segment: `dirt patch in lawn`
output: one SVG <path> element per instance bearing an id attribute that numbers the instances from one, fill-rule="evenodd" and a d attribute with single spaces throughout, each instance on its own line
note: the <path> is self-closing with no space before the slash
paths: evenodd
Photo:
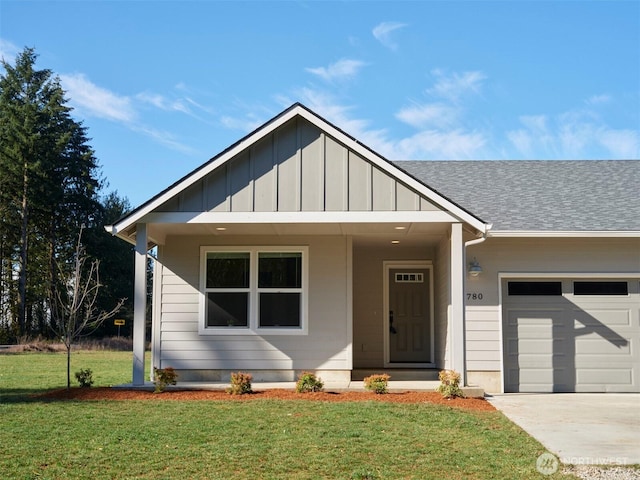
<path id="1" fill-rule="evenodd" d="M 495 411 L 494 405 L 481 398 L 466 398 L 444 399 L 438 392 L 409 392 L 391 393 L 379 395 L 369 392 L 350 391 L 346 392 L 322 392 L 301 394 L 291 390 L 277 389 L 258 391 L 251 394 L 241 395 L 230 395 L 223 391 L 205 390 L 185 390 L 171 389 L 158 394 L 145 390 L 140 390 L 104 387 L 92 388 L 80 388 L 76 387 L 68 391 L 66 389 L 56 390 L 37 395 L 38 398 L 66 400 L 134 400 L 177 401 L 252 401 L 264 399 L 295 400 L 338 402 L 374 401 L 400 403 L 432 403 L 470 410 L 483 411 Z"/>

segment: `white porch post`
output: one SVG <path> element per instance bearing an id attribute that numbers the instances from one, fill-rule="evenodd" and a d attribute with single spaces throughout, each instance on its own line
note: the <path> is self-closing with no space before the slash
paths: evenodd
<path id="1" fill-rule="evenodd" d="M 451 319 L 450 317 L 451 358 L 452 368 L 460 374 L 464 383 L 466 384 L 465 359 L 464 318 L 464 280 L 465 276 L 464 255 L 464 244 L 461 223 L 453 223 L 451 227 L 450 275 L 450 283 Z"/>
<path id="2" fill-rule="evenodd" d="M 147 224 L 137 224 L 134 266 L 135 271 L 134 278 L 134 314 L 133 337 L 133 385 L 144 385 L 146 329 L 145 330 L 146 316 L 147 286 Z"/>

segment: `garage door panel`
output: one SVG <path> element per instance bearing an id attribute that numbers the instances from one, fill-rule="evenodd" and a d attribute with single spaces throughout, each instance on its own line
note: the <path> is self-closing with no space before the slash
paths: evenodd
<path id="1" fill-rule="evenodd" d="M 629 369 L 584 369 L 578 368 L 576 372 L 576 378 L 577 384 L 585 386 L 589 385 L 593 386 L 598 385 L 628 385 L 632 383 L 633 370 Z"/>
<path id="2" fill-rule="evenodd" d="M 565 356 L 566 352 L 562 350 L 562 346 L 565 342 L 561 339 L 555 339 L 535 338 L 533 339 L 527 338 L 522 340 L 514 339 L 510 342 L 511 346 L 509 350 L 512 355 L 517 355 L 521 357 L 526 356 L 540 356 L 549 357 L 554 355 Z"/>
<path id="3" fill-rule="evenodd" d="M 637 279 L 628 281 L 628 295 L 597 295 L 591 294 L 573 295 L 573 279 L 561 279 L 563 286 L 562 295 L 529 296 L 522 294 L 508 296 L 508 280 L 503 282 L 503 324 L 505 391 L 537 392 L 640 392 L 640 296 Z"/>
<path id="4" fill-rule="evenodd" d="M 629 357 L 631 354 L 631 339 L 625 339 L 623 344 L 617 341 L 608 341 L 596 333 L 590 333 L 590 334 L 576 338 L 575 347 L 577 359 L 582 355 L 596 356 L 605 357 L 605 358 L 618 356 Z"/>
<path id="5" fill-rule="evenodd" d="M 548 326 L 561 324 L 564 313 L 562 309 L 542 309 L 527 305 L 519 305 L 518 308 L 506 308 L 507 326 L 518 328 L 526 326 Z"/>
<path id="6" fill-rule="evenodd" d="M 598 309 L 600 310 L 584 308 L 586 309 L 574 309 L 573 314 L 575 321 L 579 322 L 583 325 L 592 325 L 597 322 L 612 328 L 617 326 L 624 327 L 624 326 L 631 327 L 632 325 L 632 310 L 629 308 L 607 309 Z"/>

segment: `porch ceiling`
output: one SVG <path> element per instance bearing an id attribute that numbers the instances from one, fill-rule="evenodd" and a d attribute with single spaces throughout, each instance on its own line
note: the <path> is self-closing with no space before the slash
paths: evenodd
<path id="1" fill-rule="evenodd" d="M 437 243 L 442 236 L 447 234 L 451 224 L 445 222 L 433 223 L 399 222 L 395 223 L 315 223 L 311 224 L 285 223 L 257 223 L 179 224 L 175 223 L 165 224 L 148 224 L 148 236 L 154 243 L 164 244 L 168 236 L 211 236 L 220 238 L 225 237 L 250 236 L 316 236 L 320 235 L 345 236 L 352 236 L 355 245 L 390 245 L 392 241 L 399 242 L 394 244 L 405 246 L 429 245 Z"/>

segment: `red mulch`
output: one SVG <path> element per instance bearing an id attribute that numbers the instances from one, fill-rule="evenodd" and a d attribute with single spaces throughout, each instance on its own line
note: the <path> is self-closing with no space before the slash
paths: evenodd
<path id="1" fill-rule="evenodd" d="M 494 405 L 481 398 L 457 398 L 449 400 L 445 399 L 437 392 L 411 392 L 391 393 L 378 395 L 370 392 L 361 392 L 357 391 L 339 392 L 298 393 L 290 390 L 276 389 L 260 391 L 245 395 L 230 395 L 223 391 L 201 390 L 183 390 L 171 389 L 159 394 L 144 390 L 102 387 L 92 388 L 82 388 L 76 387 L 68 391 L 64 389 L 51 391 L 37 396 L 41 398 L 67 400 L 141 400 L 174 401 L 205 401 L 209 400 L 226 401 L 250 401 L 262 399 L 303 400 L 335 402 L 373 401 L 403 403 L 430 403 L 477 411 L 495 411 Z"/>

